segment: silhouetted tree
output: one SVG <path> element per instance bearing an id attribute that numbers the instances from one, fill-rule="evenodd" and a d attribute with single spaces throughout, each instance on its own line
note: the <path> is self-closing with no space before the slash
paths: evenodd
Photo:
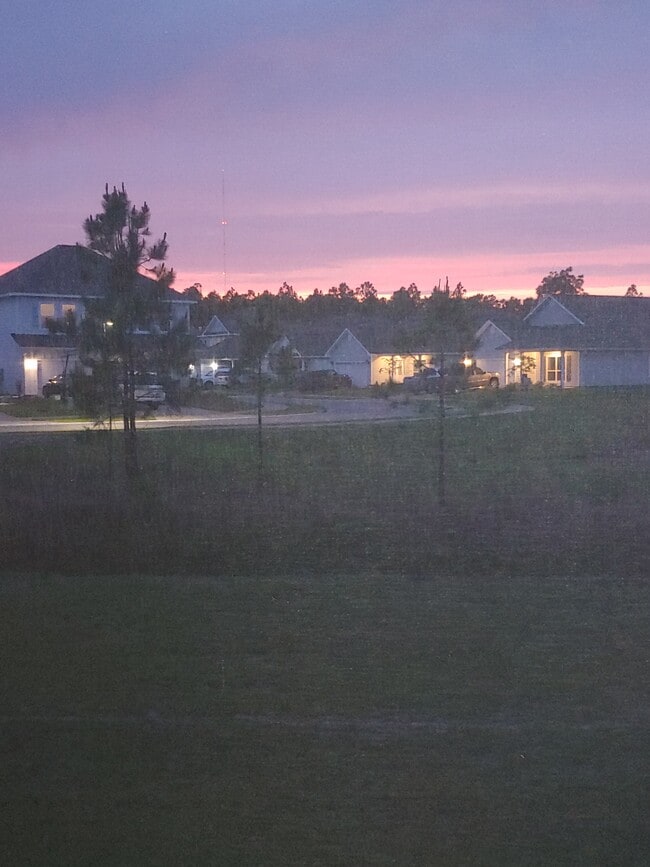
<path id="1" fill-rule="evenodd" d="M 441 376 L 438 392 L 438 499 L 440 507 L 446 504 L 446 450 L 445 431 L 446 409 L 446 368 L 449 354 L 463 353 L 470 349 L 473 339 L 474 330 L 468 314 L 468 307 L 460 292 L 450 291 L 447 279 L 444 288 L 435 288 L 428 300 L 422 334 L 427 343 L 437 354 Z"/>
<path id="2" fill-rule="evenodd" d="M 393 292 L 388 303 L 389 308 L 398 316 L 403 316 L 413 312 L 420 306 L 421 300 L 421 294 L 416 284 L 411 283 L 407 288 L 403 286 L 399 289 Z"/>
<path id="3" fill-rule="evenodd" d="M 86 219 L 83 225 L 89 247 L 108 258 L 111 264 L 109 280 L 102 298 L 87 301 L 82 340 L 87 351 L 98 350 L 100 355 L 106 352 L 119 363 L 121 375 L 126 474 L 138 473 L 138 463 L 136 431 L 136 373 L 146 353 L 147 341 L 143 339 L 143 332 L 151 336 L 150 345 L 160 331 L 160 319 L 164 312 L 164 299 L 175 275 L 164 264 L 168 248 L 166 236 L 150 244 L 150 210 L 146 202 L 139 209 L 131 204 L 124 186 L 109 191 L 108 183 L 103 196 L 101 212 Z M 151 264 L 147 269 L 153 278 L 143 276 L 139 269 Z"/>
<path id="4" fill-rule="evenodd" d="M 643 293 L 638 290 L 636 284 L 631 284 L 626 291 L 625 297 L 642 297 Z"/>
<path id="5" fill-rule="evenodd" d="M 560 296 L 561 295 L 580 295 L 585 294 L 583 287 L 584 281 L 584 275 L 574 275 L 572 265 L 560 271 L 551 271 L 541 282 L 535 291 L 538 298 L 544 295 Z"/>
<path id="6" fill-rule="evenodd" d="M 243 363 L 249 365 L 254 369 L 256 377 L 257 416 L 259 471 L 259 478 L 261 482 L 264 465 L 263 436 L 263 404 L 264 392 L 263 361 L 270 347 L 278 338 L 278 327 L 273 308 L 267 298 L 259 298 L 242 322 L 240 331 L 241 349 L 241 356 Z"/>
<path id="7" fill-rule="evenodd" d="M 366 308 L 373 308 L 382 303 L 379 298 L 375 286 L 369 281 L 364 281 L 360 286 L 355 289 L 355 295 L 362 305 Z"/>

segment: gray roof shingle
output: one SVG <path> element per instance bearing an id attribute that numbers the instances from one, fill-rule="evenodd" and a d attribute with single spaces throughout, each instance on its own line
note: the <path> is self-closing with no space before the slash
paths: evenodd
<path id="1" fill-rule="evenodd" d="M 76 245 L 58 245 L 0 276 L 0 296 L 15 295 L 35 295 L 92 298 L 103 296 L 110 274 L 110 259 L 81 245 Z M 170 289 L 167 300 L 172 301 L 183 300 L 181 295 Z M 152 279 L 140 274 L 138 279 L 145 280 Z"/>
<path id="2" fill-rule="evenodd" d="M 554 349 L 559 347 L 578 350 L 595 349 L 627 349 L 650 350 L 650 298 L 640 297 L 582 295 L 584 296 L 566 296 L 556 299 L 585 324 L 546 326 L 537 326 L 524 322 L 507 332 L 518 346 L 533 349 Z"/>

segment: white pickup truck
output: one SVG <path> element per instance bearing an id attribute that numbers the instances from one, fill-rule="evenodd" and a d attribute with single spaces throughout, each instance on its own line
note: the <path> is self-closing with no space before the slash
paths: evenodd
<path id="1" fill-rule="evenodd" d="M 152 409 L 156 409 L 166 401 L 166 394 L 162 385 L 155 384 L 149 385 L 136 385 L 135 392 L 135 400 L 137 404 L 145 405 Z"/>
<path id="2" fill-rule="evenodd" d="M 154 373 L 145 373 L 147 374 L 136 373 L 135 392 L 135 403 L 152 409 L 156 409 L 166 401 L 166 394 L 163 386 L 158 383 L 158 375 Z M 119 392 L 123 393 L 122 385 Z"/>

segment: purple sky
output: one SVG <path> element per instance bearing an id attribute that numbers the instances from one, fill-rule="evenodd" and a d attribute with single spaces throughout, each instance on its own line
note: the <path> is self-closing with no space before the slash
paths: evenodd
<path id="1" fill-rule="evenodd" d="M 167 232 L 179 290 L 198 280 L 208 292 L 229 285 L 240 291 L 276 289 L 286 280 L 300 293 L 368 280 L 384 293 L 415 282 L 424 293 L 445 276 L 473 291 L 531 295 L 545 273 L 572 265 L 588 291 L 622 293 L 631 282 L 650 292 L 650 7 L 645 0 L 533 0 L 529 2 L 404 0 L 118 0 L 108 4 L 23 0 L 4 10 L 0 84 L 2 209 L 0 213 L 0 272 L 57 244 L 83 241 L 82 220 L 99 209 L 104 185 L 125 183 L 133 202 L 151 205 L 153 235 Z M 222 181 L 225 185 L 226 256 L 222 225 Z"/>

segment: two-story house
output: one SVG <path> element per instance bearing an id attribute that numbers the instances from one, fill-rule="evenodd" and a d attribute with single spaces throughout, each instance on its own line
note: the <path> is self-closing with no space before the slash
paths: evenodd
<path id="1" fill-rule="evenodd" d="M 111 263 L 106 257 L 80 245 L 58 245 L 0 276 L 0 392 L 7 394 L 39 395 L 45 382 L 51 377 L 73 368 L 79 359 L 75 338 L 62 332 L 57 333 L 48 328 L 48 321 L 74 318 L 78 321 L 84 316 L 85 302 L 89 299 L 102 297 L 109 280 Z M 168 290 L 170 322 L 185 321 L 189 329 L 190 302 L 177 292 Z M 150 280 L 142 274 L 139 279 Z"/>

